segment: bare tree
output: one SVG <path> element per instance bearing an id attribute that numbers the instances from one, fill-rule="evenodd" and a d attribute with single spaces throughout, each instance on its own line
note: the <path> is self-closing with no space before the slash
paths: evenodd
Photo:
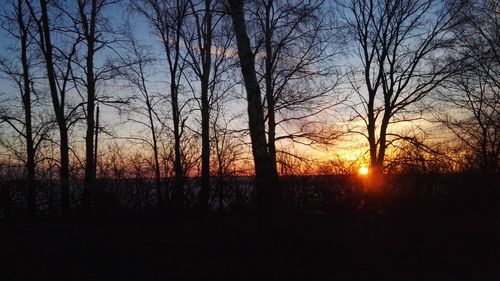
<path id="1" fill-rule="evenodd" d="M 199 82 L 199 95 L 194 95 L 198 102 L 201 114 L 201 140 L 202 144 L 201 159 L 201 186 L 198 198 L 198 204 L 201 211 L 207 212 L 209 207 L 210 169 L 210 123 L 211 107 L 220 97 L 218 93 L 227 91 L 219 87 L 222 83 L 221 78 L 227 71 L 230 65 L 226 56 L 232 39 L 232 33 L 228 24 L 226 24 L 226 17 L 221 11 L 221 1 L 217 0 L 211 0 L 197 1 L 189 0 L 190 14 L 183 28 L 183 38 L 187 53 L 187 63 Z"/>
<path id="2" fill-rule="evenodd" d="M 47 79 L 55 117 L 59 129 L 60 163 L 61 207 L 63 216 L 69 215 L 70 209 L 69 178 L 70 165 L 69 156 L 69 141 L 68 130 L 71 125 L 70 118 L 75 111 L 66 112 L 66 100 L 70 85 L 70 81 L 72 69 L 71 64 L 73 58 L 74 58 L 79 39 L 69 38 L 66 51 L 63 46 L 55 46 L 53 42 L 53 37 L 54 27 L 51 22 L 57 20 L 50 17 L 49 0 L 40 0 L 38 5 L 34 5 L 30 0 L 25 2 L 29 8 L 31 16 L 33 17 L 36 34 L 38 37 L 37 43 L 44 60 Z M 55 16 L 60 17 L 54 13 Z"/>
<path id="3" fill-rule="evenodd" d="M 229 0 L 229 6 L 234 28 L 240 62 L 241 69 L 246 91 L 250 134 L 256 181 L 256 196 L 258 211 L 265 213 L 270 211 L 271 204 L 275 199 L 276 191 L 279 191 L 278 182 L 278 175 L 276 169 L 276 165 L 269 153 L 267 146 L 264 115 L 262 105 L 261 91 L 255 68 L 255 55 L 252 50 L 248 36 L 244 11 L 244 0 Z"/>
<path id="4" fill-rule="evenodd" d="M 413 138 L 399 135 L 390 129 L 394 124 L 411 121 L 419 118 L 422 112 L 415 106 L 431 92 L 437 89 L 443 81 L 454 73 L 455 61 L 446 59 L 446 50 L 451 44 L 450 28 L 454 23 L 453 19 L 461 7 L 454 1 L 423 0 L 379 1 L 349 0 L 345 5 L 347 12 L 345 17 L 353 37 L 361 64 L 360 74 L 362 82 L 358 83 L 354 74 L 351 78 L 352 85 L 359 98 L 359 104 L 351 105 L 357 117 L 362 120 L 367 129 L 367 133 L 361 132 L 368 140 L 370 155 L 370 165 L 374 173 L 382 172 L 387 148 L 392 143 Z"/>
<path id="5" fill-rule="evenodd" d="M 58 4 L 59 11 L 69 17 L 74 28 L 73 32 L 76 34 L 77 40 L 84 44 L 83 58 L 83 62 L 76 56 L 72 63 L 76 66 L 73 72 L 76 83 L 82 85 L 85 91 L 84 97 L 86 127 L 85 142 L 85 166 L 84 187 L 82 199 L 82 207 L 84 211 L 88 213 L 90 209 L 91 199 L 91 191 L 95 181 L 94 152 L 94 134 L 96 130 L 95 125 L 95 110 L 97 102 L 97 86 L 100 81 L 105 79 L 109 79 L 109 75 L 116 67 L 109 62 L 104 68 L 96 63 L 99 53 L 108 48 L 110 48 L 113 41 L 106 37 L 106 33 L 112 32 L 109 20 L 102 14 L 109 5 L 117 4 L 118 0 L 94 0 L 88 1 L 82 0 L 78 0 L 75 7 L 70 5 L 66 6 Z M 84 76 L 80 78 L 76 73 L 80 68 Z"/>
<path id="6" fill-rule="evenodd" d="M 456 19 L 457 24 L 453 30 L 457 39 L 456 46 L 457 58 L 462 64 L 462 71 L 447 81 L 446 89 L 439 93 L 438 99 L 443 102 L 438 118 L 455 136 L 460 141 L 460 145 L 468 151 L 465 155 L 470 156 L 471 160 L 468 164 L 485 173 L 493 173 L 498 172 L 500 161 L 500 36 L 500 5 L 497 1 L 483 0 L 465 1 L 464 7 Z"/>
<path id="7" fill-rule="evenodd" d="M 453 114 L 449 113 L 439 114 L 439 120 L 459 139 L 461 143 L 472 157 L 472 164 L 482 172 L 495 174 L 499 171 L 500 161 L 500 88 L 490 78 L 491 72 L 484 73 L 485 69 L 498 67 L 483 65 L 496 63 L 493 61 L 483 61 L 481 67 L 474 67 L 468 71 L 453 78 L 447 85 L 447 91 L 443 91 L 441 99 L 446 107 L 453 110 Z"/>
<path id="8" fill-rule="evenodd" d="M 172 112 L 174 143 L 174 167 L 175 173 L 174 194 L 174 202 L 176 209 L 182 210 L 184 203 L 184 187 L 185 175 L 182 162 L 181 140 L 186 119 L 181 119 L 181 115 L 182 107 L 179 102 L 180 83 L 185 66 L 185 61 L 181 46 L 183 25 L 189 8 L 188 1 L 184 0 L 177 0 L 173 1 L 165 0 L 142 0 L 140 1 L 133 1 L 131 4 L 133 9 L 140 15 L 145 18 L 147 22 L 152 28 L 155 34 L 160 38 L 166 58 L 169 77 L 170 95 L 170 100 Z"/>
<path id="9" fill-rule="evenodd" d="M 467 58 L 467 62 L 474 68 L 478 68 L 485 77 L 498 88 L 500 88 L 500 71 L 499 67 L 500 63 L 500 2 L 492 0 L 472 0 L 466 2 L 463 8 L 457 18 L 457 25 L 454 30 L 455 34 L 459 41 L 458 45 L 460 53 Z"/>
<path id="10" fill-rule="evenodd" d="M 12 79 L 18 88 L 21 98 L 24 115 L 22 119 L 7 113 L 6 109 L 0 109 L 0 122 L 6 122 L 17 132 L 24 138 L 26 147 L 26 169 L 27 205 L 29 216 L 34 217 L 36 214 L 36 193 L 35 180 L 36 176 L 35 172 L 36 168 L 36 151 L 39 144 L 43 137 L 39 136 L 37 140 L 37 127 L 33 128 L 32 113 L 33 115 L 32 104 L 33 102 L 32 97 L 34 93 L 32 87 L 33 81 L 31 73 L 33 70 L 33 58 L 29 56 L 32 39 L 29 31 L 29 27 L 32 21 L 31 16 L 23 0 L 10 0 L 8 10 L 2 14 L 2 28 L 6 30 L 19 44 L 19 56 L 15 56 L 16 60 L 20 61 L 21 65 L 20 71 L 18 71 L 18 66 L 9 64 L 6 58 L 1 58 L 0 65 L 2 72 Z"/>
<path id="11" fill-rule="evenodd" d="M 337 80 L 333 66 L 326 63 L 333 63 L 333 56 L 338 52 L 335 48 L 335 37 L 332 19 L 324 0 L 309 1 L 297 0 L 278 1 L 270 0 L 262 0 L 253 2 L 251 20 L 254 31 L 252 35 L 254 39 L 258 78 L 263 89 L 264 111 L 267 128 L 267 144 L 270 156 L 276 163 L 277 152 L 276 143 L 285 140 L 298 141 L 307 139 L 311 140 L 318 132 L 291 129 L 289 124 L 303 122 L 323 111 L 332 107 L 335 103 L 336 99 L 332 97 L 327 98 L 337 84 Z"/>
<path id="12" fill-rule="evenodd" d="M 200 81 L 200 89 L 201 133 L 201 185 L 198 197 L 198 202 L 200 210 L 204 212 L 208 212 L 209 206 L 210 170 L 210 141 L 209 122 L 210 118 L 209 99 L 209 92 L 210 74 L 212 66 L 212 44 L 214 29 L 217 22 L 217 17 L 214 24 L 214 9 L 213 5 L 216 1 L 205 0 L 205 1 L 198 3 L 189 0 L 189 6 L 191 11 L 191 15 L 192 20 L 187 22 L 184 28 L 183 37 L 189 56 L 188 62 L 191 68 Z M 191 32 L 190 28 L 190 24 L 195 25 Z"/>
<path id="13" fill-rule="evenodd" d="M 163 196 L 161 192 L 161 174 L 160 155 L 158 139 L 165 125 L 161 114 L 157 110 L 158 105 L 161 104 L 162 98 L 154 94 L 150 88 L 149 80 L 152 75 L 152 65 L 155 61 L 147 46 L 141 45 L 133 35 L 131 30 L 127 34 L 129 45 L 125 57 L 127 61 L 133 61 L 136 63 L 120 70 L 120 76 L 129 82 L 131 87 L 136 91 L 138 91 L 141 104 L 138 108 L 133 108 L 134 112 L 140 116 L 139 119 L 131 119 L 131 120 L 144 126 L 149 130 L 150 138 L 140 139 L 151 147 L 153 155 L 154 167 L 154 176 L 158 199 L 158 207 L 161 213 L 163 206 Z M 147 120 L 141 119 L 140 117 L 143 117 Z"/>
<path id="14" fill-rule="evenodd" d="M 215 167 L 216 183 L 217 210 L 222 211 L 224 207 L 225 186 L 228 176 L 235 175 L 238 169 L 236 166 L 239 160 L 243 159 L 245 154 L 243 138 L 244 131 L 231 129 L 232 124 L 237 122 L 239 115 L 230 115 L 223 110 L 228 107 L 229 101 L 221 97 L 214 102 L 214 113 L 211 117 L 212 136 L 211 137 L 211 145 L 214 152 L 214 157 L 212 166 Z"/>

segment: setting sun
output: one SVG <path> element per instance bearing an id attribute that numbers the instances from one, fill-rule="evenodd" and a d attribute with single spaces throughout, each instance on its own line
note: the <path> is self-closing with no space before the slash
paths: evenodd
<path id="1" fill-rule="evenodd" d="M 358 171 L 360 175 L 367 175 L 369 171 L 367 167 L 360 167 L 359 171 Z"/>

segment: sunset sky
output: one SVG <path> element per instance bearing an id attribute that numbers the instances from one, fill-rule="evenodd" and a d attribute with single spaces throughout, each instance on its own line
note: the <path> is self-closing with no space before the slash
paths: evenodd
<path id="1" fill-rule="evenodd" d="M 332 53 L 338 53 L 322 64 L 336 66 L 336 76 L 330 79 L 338 79 L 338 85 L 320 100 L 314 111 L 321 107 L 321 112 L 310 117 L 291 122 L 287 122 L 277 127 L 277 137 L 291 133 L 300 133 L 305 123 L 312 123 L 307 128 L 322 129 L 323 133 L 337 136 L 326 145 L 298 137 L 295 142 L 284 140 L 277 142 L 278 149 L 304 157 L 301 162 L 316 163 L 335 161 L 346 162 L 348 166 L 357 167 L 369 165 L 368 141 L 362 134 L 366 134 L 366 126 L 360 118 L 356 117 L 355 111 L 364 112 L 359 97 L 352 88 L 353 84 L 359 83 L 359 91 L 365 96 L 366 89 L 361 78 L 347 72 L 361 65 L 355 53 L 355 42 L 347 40 L 341 44 L 330 46 Z M 147 146 L 138 138 L 148 138 L 149 131 L 139 123 L 145 121 L 144 116 L 137 114 L 142 106 L 140 99 L 132 99 L 130 106 L 118 108 L 101 104 L 100 126 L 104 129 L 100 139 L 99 148 L 104 150 L 113 143 L 118 143 L 131 151 L 148 153 Z M 389 132 L 416 137 L 428 144 L 439 144 L 454 142 L 452 135 L 436 121 L 438 115 L 442 116 L 449 113 L 457 119 L 461 119 L 461 112 L 450 110 L 432 99 L 432 95 L 439 95 L 440 91 L 448 91 L 439 86 L 429 97 L 410 107 L 402 116 L 412 121 L 391 124 Z M 164 57 L 159 41 L 143 19 L 131 13 L 123 4 L 117 8 L 106 10 L 105 15 L 117 29 L 124 28 L 126 22 L 130 23 L 134 35 L 140 44 L 149 47 L 148 52 L 155 58 L 160 58 L 150 67 L 151 73 L 146 81 L 151 93 L 161 96 L 168 96 L 168 75 L 165 70 Z M 235 84 L 231 90 L 231 97 L 226 100 L 223 111 L 224 120 L 232 120 L 226 127 L 235 131 L 240 131 L 248 128 L 247 120 L 245 94 L 240 78 L 240 72 L 235 71 L 226 78 Z M 186 118 L 187 131 L 195 132 L 199 126 L 199 111 L 191 100 L 193 96 L 192 88 L 196 94 L 199 89 L 197 81 L 189 77 L 183 82 L 189 82 L 180 96 L 181 102 L 189 102 L 181 117 Z M 137 90 L 132 88 L 122 79 L 114 79 L 98 86 L 98 95 L 125 99 L 137 95 Z M 11 105 L 11 110 L 18 99 L 17 89 L 7 78 L 0 77 L 0 102 Z M 85 126 L 76 123 L 71 133 L 74 150 L 78 155 L 83 152 Z M 1 29 L 0 38 L 7 38 L 0 43 L 0 48 L 6 50 L 16 45 L 10 36 Z M 49 102 L 48 95 L 42 94 L 43 98 L 38 111 L 47 113 Z M 68 102 L 72 105 L 82 102 L 75 90 L 69 93 Z M 158 97 L 158 110 L 167 116 L 169 109 L 168 102 L 160 101 Z M 103 52 L 96 60 L 97 65 L 104 66 L 106 57 L 113 52 Z M 242 151 L 250 158 L 249 135 L 241 140 L 247 145 Z M 45 82 L 41 81 L 39 87 L 41 94 L 46 88 Z M 1 134 L 6 136 L 13 132 L 5 127 Z M 10 153 L 4 148 L 0 148 L 5 158 Z M 314 83 L 335 83 L 335 81 L 310 81 Z M 390 145 L 387 152 L 389 159 L 393 151 Z M 296 115 L 309 115 L 306 109 Z M 292 116 L 278 115 L 278 120 Z M 234 60 L 237 52 L 229 52 Z M 41 77 L 44 73 L 34 73 Z M 166 118 L 167 123 L 172 121 Z M 118 44 L 117 51 L 121 48 Z"/>

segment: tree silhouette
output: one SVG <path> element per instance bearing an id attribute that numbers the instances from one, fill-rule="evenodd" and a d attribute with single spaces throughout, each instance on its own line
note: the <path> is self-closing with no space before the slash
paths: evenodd
<path id="1" fill-rule="evenodd" d="M 179 103 L 180 82 L 185 68 L 185 54 L 181 51 L 182 29 L 189 7 L 189 1 L 179 0 L 174 1 L 162 0 L 143 0 L 132 2 L 131 4 L 134 10 L 146 19 L 160 39 L 166 56 L 169 77 L 170 93 L 170 101 L 172 109 L 173 130 L 174 140 L 174 151 L 175 155 L 174 159 L 175 181 L 175 194 L 174 199 L 176 208 L 182 211 L 184 203 L 184 187 L 185 175 L 182 163 L 181 143 L 181 139 L 186 119 L 181 119 L 181 113 L 182 107 Z"/>
<path id="2" fill-rule="evenodd" d="M 26 147 L 26 161 L 25 165 L 26 169 L 27 205 L 29 217 L 36 217 L 36 186 L 35 182 L 36 176 L 35 172 L 36 168 L 36 154 L 37 148 L 44 137 L 37 134 L 37 132 L 42 132 L 37 127 L 33 128 L 33 103 L 34 89 L 32 89 L 33 81 L 32 75 L 34 62 L 33 57 L 28 55 L 32 49 L 32 36 L 29 29 L 32 22 L 32 18 L 26 5 L 23 0 L 12 0 L 8 2 L 8 7 L 2 15 L 2 28 L 6 30 L 18 43 L 19 47 L 19 56 L 16 56 L 16 60 L 19 59 L 21 66 L 20 72 L 17 65 L 13 65 L 9 63 L 7 58 L 1 58 L 0 65 L 2 72 L 12 79 L 18 88 L 21 98 L 24 118 L 18 118 L 8 112 L 9 110 L 3 107 L 0 110 L 0 123 L 6 122 L 24 139 Z"/>
<path id="3" fill-rule="evenodd" d="M 256 197 L 258 209 L 265 214 L 270 211 L 271 202 L 279 199 L 274 196 L 279 196 L 278 177 L 276 169 L 276 163 L 269 154 L 265 134 L 265 122 L 262 106 L 261 92 L 255 69 L 255 55 L 252 51 L 247 31 L 244 10 L 244 0 L 230 0 L 229 5 L 234 28 L 241 68 L 246 91 L 250 134 L 252 146 L 253 161 L 255 166 L 256 188 L 257 193 Z"/>
<path id="4" fill-rule="evenodd" d="M 33 17 L 38 47 L 43 57 L 44 61 L 48 84 L 59 135 L 60 157 L 59 166 L 61 193 L 61 211 L 64 216 L 68 216 L 70 211 L 70 187 L 69 178 L 70 174 L 69 143 L 69 138 L 68 131 L 71 124 L 70 119 L 75 110 L 66 113 L 66 98 L 70 87 L 72 67 L 71 63 L 76 53 L 77 46 L 80 39 L 69 40 L 67 44 L 55 47 L 53 40 L 54 27 L 49 8 L 55 8 L 46 0 L 40 0 L 37 7 L 30 1 L 25 2 L 29 8 L 31 16 Z"/>
<path id="5" fill-rule="evenodd" d="M 457 62 L 443 58 L 452 42 L 450 30 L 454 23 L 454 18 L 462 7 L 455 1 L 415 0 L 389 1 L 369 1 L 351 0 L 343 3 L 346 10 L 345 19 L 352 37 L 361 66 L 359 72 L 356 69 L 350 81 L 354 90 L 359 98 L 359 104 L 350 105 L 366 127 L 366 133 L 360 132 L 368 141 L 372 172 L 377 173 L 382 171 L 388 146 L 395 142 L 413 138 L 400 135 L 390 130 L 393 125 L 413 120 L 420 117 L 421 112 L 415 105 L 436 89 L 455 72 Z M 439 61 L 436 57 L 443 57 Z"/>
<path id="6" fill-rule="evenodd" d="M 458 54 L 456 59 L 462 63 L 462 71 L 450 79 L 446 85 L 446 90 L 442 91 L 439 100 L 444 101 L 444 105 L 452 108 L 461 114 L 440 113 L 440 120 L 460 141 L 463 146 L 472 153 L 472 163 L 484 173 L 497 173 L 500 163 L 500 36 L 499 4 L 494 1 L 482 0 L 466 2 L 465 7 L 456 19 L 457 23 L 454 29 Z"/>

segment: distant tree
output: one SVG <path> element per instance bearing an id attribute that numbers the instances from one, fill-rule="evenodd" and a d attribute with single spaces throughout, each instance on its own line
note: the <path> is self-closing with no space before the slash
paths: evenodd
<path id="1" fill-rule="evenodd" d="M 359 103 L 351 105 L 357 118 L 361 119 L 366 127 L 367 133 L 360 132 L 368 139 L 371 169 L 375 174 L 382 171 L 388 146 L 398 141 L 413 140 L 412 136 L 403 136 L 390 129 L 393 125 L 421 118 L 422 110 L 416 106 L 421 101 L 431 92 L 435 90 L 456 71 L 456 62 L 445 57 L 453 39 L 450 30 L 454 23 L 454 19 L 461 7 L 457 1 L 426 0 L 376 1 L 349 0 L 342 3 L 346 9 L 345 19 L 355 45 L 356 54 L 359 58 L 361 65 L 359 72 L 362 82 L 357 81 L 358 71 L 350 78 L 354 90 L 359 98 Z"/>
<path id="2" fill-rule="evenodd" d="M 123 144 L 116 141 L 111 142 L 102 150 L 106 151 L 105 155 L 99 163 L 99 168 L 100 178 L 117 179 L 123 179 L 126 175 L 126 171 L 127 167 L 125 158 L 126 158 L 125 150 L 123 148 Z"/>

